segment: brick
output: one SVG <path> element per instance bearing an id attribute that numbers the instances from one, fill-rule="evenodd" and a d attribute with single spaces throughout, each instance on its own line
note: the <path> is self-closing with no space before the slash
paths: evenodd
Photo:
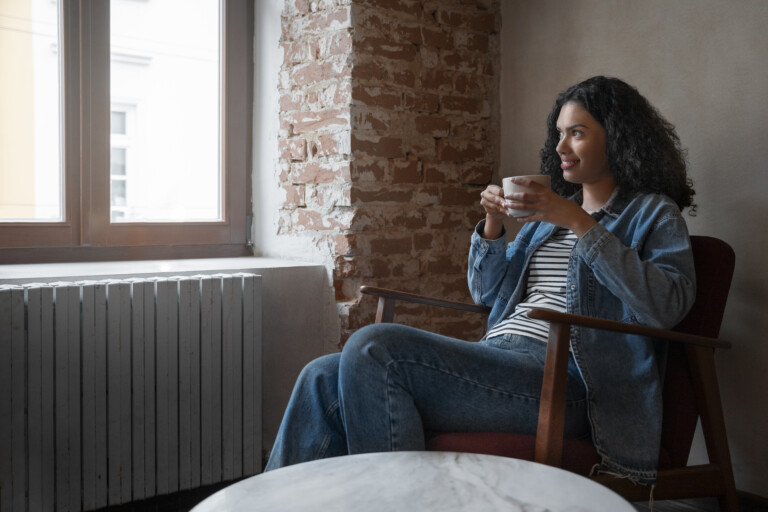
<path id="1" fill-rule="evenodd" d="M 452 48 L 452 44 L 450 36 L 446 32 L 441 29 L 424 27 L 421 32 L 422 38 L 422 43 L 425 45 L 433 48 L 448 49 Z"/>
<path id="2" fill-rule="evenodd" d="M 493 174 L 493 167 L 487 164 L 468 164 L 461 169 L 460 174 L 460 181 L 465 184 L 480 185 L 487 185 L 491 182 Z"/>
<path id="3" fill-rule="evenodd" d="M 377 159 L 372 161 L 363 161 L 360 159 L 356 159 L 352 164 L 352 181 L 364 181 L 362 182 L 371 181 L 380 182 L 386 178 L 388 167 L 388 160 Z"/>
<path id="4" fill-rule="evenodd" d="M 384 108 L 393 109 L 400 107 L 403 104 L 402 93 L 384 90 L 380 87 L 353 86 L 352 93 L 353 104 L 359 104 L 373 107 L 375 106 Z"/>
<path id="5" fill-rule="evenodd" d="M 344 215 L 343 212 L 331 212 L 331 214 L 324 214 L 320 212 L 310 210 L 306 208 L 301 208 L 296 210 L 295 215 L 295 220 L 294 224 L 308 230 L 342 230 L 349 229 L 349 223 L 351 216 Z"/>
<path id="6" fill-rule="evenodd" d="M 429 273 L 440 274 L 453 273 L 457 273 L 461 272 L 462 268 L 461 264 L 453 261 L 453 256 L 449 255 L 438 255 L 430 258 L 426 264 L 426 271 Z"/>
<path id="7" fill-rule="evenodd" d="M 423 251 L 431 248 L 434 240 L 434 236 L 430 233 L 415 233 L 413 236 L 413 245 L 415 250 L 419 251 Z"/>
<path id="8" fill-rule="evenodd" d="M 324 61 L 313 61 L 305 64 L 301 64 L 294 67 L 289 71 L 290 81 L 295 84 L 307 85 L 333 79 L 336 80 L 340 76 L 344 77 L 351 74 L 351 69 L 346 67 L 345 63 L 329 60 Z"/>
<path id="9" fill-rule="evenodd" d="M 439 23 L 454 27 L 467 28 L 476 31 L 487 33 L 494 32 L 496 28 L 496 17 L 493 13 L 481 12 L 465 12 L 451 11 L 447 8 L 443 8 L 438 10 L 436 18 Z"/>
<path id="10" fill-rule="evenodd" d="M 335 295 L 335 298 L 337 302 L 353 304 L 357 303 L 359 296 L 359 280 L 347 278 L 345 279 L 334 279 L 333 283 Z"/>
<path id="11" fill-rule="evenodd" d="M 286 91 L 281 94 L 280 99 L 280 110 L 283 112 L 295 111 L 300 109 L 301 105 L 302 95 L 300 91 Z"/>
<path id="12" fill-rule="evenodd" d="M 441 192 L 441 204 L 445 206 L 471 206 L 477 204 L 480 199 L 480 193 L 483 189 L 476 187 L 444 187 Z"/>
<path id="13" fill-rule="evenodd" d="M 282 43 L 283 53 L 283 65 L 293 65 L 310 61 L 312 58 L 312 53 L 309 44 L 305 41 L 286 41 Z"/>
<path id="14" fill-rule="evenodd" d="M 420 183 L 422 180 L 421 166 L 419 162 L 414 160 L 396 160 L 391 162 L 392 168 L 392 179 L 393 183 Z"/>
<path id="15" fill-rule="evenodd" d="M 406 14 L 413 16 L 418 16 L 422 14 L 422 7 L 420 1 L 410 0 L 360 0 L 361 4 L 367 5 L 384 9 L 391 12 L 396 12 Z"/>
<path id="16" fill-rule="evenodd" d="M 388 131 L 391 125 L 389 121 L 390 115 L 385 112 L 372 110 L 354 109 L 354 112 L 352 116 L 352 128 L 360 130 Z"/>
<path id="17" fill-rule="evenodd" d="M 426 89 L 451 91 L 453 89 L 452 78 L 453 74 L 441 69 L 426 69 L 422 71 L 420 76 L 421 86 Z"/>
<path id="18" fill-rule="evenodd" d="M 419 51 L 420 54 L 421 64 L 424 68 L 436 68 L 440 63 L 440 53 L 437 49 L 430 47 L 426 46 L 422 46 Z"/>
<path id="19" fill-rule="evenodd" d="M 334 252 L 339 255 L 350 255 L 357 251 L 359 236 L 352 234 L 346 233 L 344 234 L 337 234 L 332 237 Z"/>
<path id="20" fill-rule="evenodd" d="M 347 155 L 351 152 L 349 136 L 349 132 L 345 131 L 344 132 L 323 134 L 318 135 L 314 148 L 313 156 L 318 157 L 327 157 L 343 155 Z"/>
<path id="21" fill-rule="evenodd" d="M 304 185 L 284 184 L 280 186 L 285 193 L 285 198 L 281 208 L 286 209 L 291 209 L 305 206 L 305 189 Z"/>
<path id="22" fill-rule="evenodd" d="M 341 207 L 347 207 L 351 206 L 351 187 L 345 182 L 341 183 L 336 182 L 328 184 L 318 184 L 315 189 L 316 200 L 319 207 L 330 207 L 334 208 Z"/>
<path id="23" fill-rule="evenodd" d="M 455 92 L 465 94 L 474 93 L 475 95 L 485 97 L 485 92 L 490 84 L 487 85 L 486 80 L 472 74 L 460 73 L 456 73 L 454 76 L 454 88 Z"/>
<path id="24" fill-rule="evenodd" d="M 383 202 L 408 203 L 412 197 L 412 192 L 408 190 L 376 189 L 378 190 L 362 190 L 357 187 L 353 187 L 351 195 L 352 200 L 352 204 L 362 203 Z"/>
<path id="25" fill-rule="evenodd" d="M 403 24 L 399 23 L 392 23 L 390 26 L 390 35 L 392 39 L 403 43 L 420 44 L 423 42 L 422 35 L 422 25 L 414 23 Z"/>
<path id="26" fill-rule="evenodd" d="M 409 133 L 405 138 L 406 144 L 404 147 L 406 155 L 424 160 L 431 161 L 437 158 L 437 139 L 436 139 L 430 135 L 411 134 Z"/>
<path id="27" fill-rule="evenodd" d="M 440 101 L 440 112 L 445 113 L 477 116 L 483 113 L 484 100 L 476 98 L 461 96 L 443 96 Z"/>
<path id="28" fill-rule="evenodd" d="M 351 137 L 351 147 L 352 153 L 356 155 L 363 154 L 379 157 L 390 158 L 403 157 L 402 140 L 396 137 L 387 137 L 375 135 L 358 135 L 353 133 Z"/>
<path id="29" fill-rule="evenodd" d="M 418 131 L 423 134 L 427 134 L 433 137 L 447 137 L 450 132 L 450 121 L 444 117 L 431 115 L 432 116 L 420 115 L 415 118 L 415 126 Z"/>
<path id="30" fill-rule="evenodd" d="M 399 261 L 395 262 L 390 273 L 393 278 L 415 280 L 420 276 L 420 270 L 419 261 L 416 259 L 408 257 L 403 261 Z"/>
<path id="31" fill-rule="evenodd" d="M 484 53 L 488 51 L 489 39 L 487 35 L 481 33 L 464 30 L 457 30 L 453 32 L 453 37 L 454 47 L 457 49 L 467 50 Z"/>
<path id="32" fill-rule="evenodd" d="M 405 236 L 388 236 L 381 238 L 371 240 L 370 246 L 372 254 L 385 254 L 389 255 L 394 254 L 410 254 L 413 246 L 410 234 Z"/>
<path id="33" fill-rule="evenodd" d="M 428 93 L 405 93 L 403 100 L 403 105 L 406 110 L 420 112 L 438 112 L 440 104 L 440 100 L 438 94 Z"/>
<path id="34" fill-rule="evenodd" d="M 359 272 L 357 263 L 353 258 L 342 256 L 337 256 L 334 260 L 333 277 L 336 279 L 347 278 L 355 276 Z"/>
<path id="35" fill-rule="evenodd" d="M 380 63 L 371 61 L 366 62 L 362 56 L 356 56 L 359 60 L 352 66 L 352 77 L 370 81 L 381 80 L 385 80 L 389 79 L 389 73 L 384 65 Z"/>
<path id="36" fill-rule="evenodd" d="M 433 206 L 439 204 L 439 191 L 438 187 L 429 185 L 420 188 L 419 190 L 414 193 L 413 199 L 416 205 L 424 207 L 427 206 Z"/>
<path id="37" fill-rule="evenodd" d="M 306 140 L 299 138 L 291 138 L 293 139 L 282 140 L 280 141 L 281 149 L 281 158 L 285 158 L 294 161 L 304 161 L 307 157 L 307 149 Z"/>
<path id="38" fill-rule="evenodd" d="M 444 162 L 438 162 L 434 163 L 424 164 L 424 180 L 428 183 L 446 183 L 452 181 L 456 181 L 457 170 L 455 164 Z"/>
<path id="39" fill-rule="evenodd" d="M 441 160 L 448 161 L 459 161 L 482 160 L 485 155 L 485 146 L 482 142 L 467 140 L 442 139 L 438 141 L 438 155 Z"/>
<path id="40" fill-rule="evenodd" d="M 296 33 L 315 33 L 351 28 L 351 20 L 348 7 L 344 7 L 335 11 L 312 14 L 301 20 L 296 29 Z"/>
<path id="41" fill-rule="evenodd" d="M 416 77 L 414 73 L 410 71 L 406 70 L 396 70 L 392 72 L 392 82 L 394 85 L 408 87 L 414 87 L 416 83 Z"/>
<path id="42" fill-rule="evenodd" d="M 341 106 L 346 107 L 350 105 L 352 100 L 352 93 L 351 95 L 352 88 L 350 82 L 346 81 L 337 84 L 336 89 L 334 92 L 332 101 L 334 106 Z"/>
<path id="43" fill-rule="evenodd" d="M 422 210 L 411 210 L 406 212 L 394 215 L 391 219 L 392 226 L 398 228 L 404 228 L 408 230 L 416 230 L 426 227 L 426 222 Z"/>
<path id="44" fill-rule="evenodd" d="M 339 172 L 330 165 L 317 162 L 309 162 L 311 163 L 295 164 L 292 168 L 292 178 L 295 183 L 329 183 L 334 181 Z"/>
<path id="45" fill-rule="evenodd" d="M 346 55 L 352 50 L 352 35 L 347 29 L 333 34 L 329 36 L 318 39 L 314 48 L 315 52 L 316 58 L 321 60 L 338 55 Z"/>
<path id="46" fill-rule="evenodd" d="M 349 128 L 349 124 L 348 113 L 338 109 L 330 109 L 325 111 L 315 112 L 300 112 L 293 114 L 289 118 L 291 122 L 292 133 L 299 134 L 311 132 L 326 129 L 330 129 L 341 130 Z"/>
<path id="47" fill-rule="evenodd" d="M 440 64 L 447 69 L 459 71 L 467 73 L 481 73 L 485 65 L 482 56 L 476 52 L 464 51 L 448 51 L 440 53 Z"/>
<path id="48" fill-rule="evenodd" d="M 390 38 L 374 37 L 360 37 L 356 42 L 356 51 L 362 54 L 368 53 L 380 58 L 395 59 L 399 61 L 410 62 L 414 60 L 417 54 L 417 48 L 415 45 L 406 43 L 404 44 Z"/>

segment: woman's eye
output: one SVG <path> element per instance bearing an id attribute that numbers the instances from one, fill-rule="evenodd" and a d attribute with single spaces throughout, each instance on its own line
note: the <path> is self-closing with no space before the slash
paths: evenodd
<path id="1" fill-rule="evenodd" d="M 573 136 L 576 137 L 583 135 L 581 134 L 583 133 L 579 130 L 574 130 L 572 133 Z"/>

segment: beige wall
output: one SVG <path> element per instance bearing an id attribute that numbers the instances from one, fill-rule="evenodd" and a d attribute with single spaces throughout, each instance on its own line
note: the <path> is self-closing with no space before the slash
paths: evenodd
<path id="1" fill-rule="evenodd" d="M 768 272 L 763 261 L 768 251 L 768 230 L 761 225 L 768 219 L 768 73 L 768 41 L 764 32 L 768 21 L 768 2 L 761 0 L 720 1 L 716 0 L 636 0 L 630 1 L 594 0 L 558 1 L 502 0 L 501 158 L 503 175 L 527 173 L 538 169 L 538 151 L 544 140 L 544 121 L 558 91 L 596 73 L 620 77 L 636 86 L 673 123 L 689 152 L 690 172 L 697 194 L 698 216 L 687 217 L 691 233 L 716 236 L 729 242 L 737 253 L 737 266 L 721 336 L 734 342 L 734 348 L 716 356 L 738 489 L 768 497 L 768 353 L 768 342 L 762 334 L 768 330 Z M 691 460 L 701 461 L 704 453 L 700 437 Z"/>

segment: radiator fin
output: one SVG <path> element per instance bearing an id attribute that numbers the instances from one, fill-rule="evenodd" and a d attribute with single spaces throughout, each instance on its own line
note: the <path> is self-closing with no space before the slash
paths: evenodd
<path id="1" fill-rule="evenodd" d="M 215 274 L 217 275 L 0 286 L 0 511 L 68 511 L 91 510 L 256 474 L 261 470 L 261 277 L 253 274 Z"/>

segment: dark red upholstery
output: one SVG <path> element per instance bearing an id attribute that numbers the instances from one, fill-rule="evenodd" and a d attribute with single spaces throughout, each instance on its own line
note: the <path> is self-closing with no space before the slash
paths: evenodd
<path id="1" fill-rule="evenodd" d="M 661 448 L 659 462 L 659 469 L 668 469 L 686 466 L 699 414 L 696 403 L 694 387 L 684 346 L 678 343 L 670 343 L 668 355 L 663 395 L 664 404 Z M 694 307 L 674 330 L 714 338 L 718 338 L 734 266 L 735 258 L 733 250 L 724 242 L 711 237 L 692 236 L 692 241 L 697 279 L 697 297 Z M 505 456 L 529 460 L 534 460 L 535 436 L 510 433 L 452 432 L 429 434 L 427 444 L 427 450 L 466 452 Z M 563 447 L 562 468 L 587 476 L 595 463 L 599 462 L 599 457 L 591 441 L 566 439 Z M 711 272 L 712 268 L 723 269 L 719 272 Z"/>

